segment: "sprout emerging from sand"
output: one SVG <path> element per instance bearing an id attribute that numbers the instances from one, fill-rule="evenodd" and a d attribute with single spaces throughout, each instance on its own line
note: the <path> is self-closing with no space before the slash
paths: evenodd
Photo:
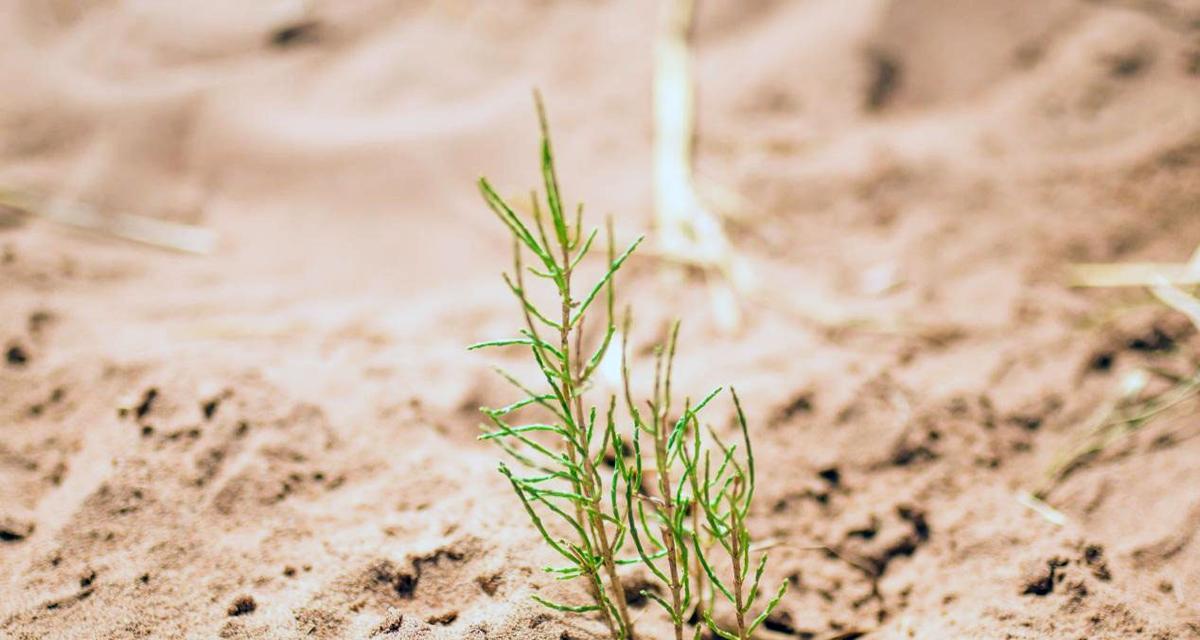
<path id="1" fill-rule="evenodd" d="M 584 233 L 581 207 L 570 221 L 560 194 L 544 110 L 539 96 L 535 99 L 542 133 L 541 155 L 545 209 L 536 195 L 532 198 L 532 225 L 502 199 L 484 178 L 478 182 L 484 199 L 513 236 L 513 271 L 503 279 L 518 301 L 524 324 L 517 337 L 475 344 L 472 349 L 517 345 L 527 346 L 541 374 L 540 385 L 525 385 L 506 372 L 499 372 L 524 395 L 506 407 L 481 409 L 491 424 L 481 438 L 495 442 L 511 457 L 520 472 L 503 463 L 499 466 L 544 542 L 566 561 L 564 565 L 545 569 L 561 579 L 583 579 L 592 600 L 586 604 L 564 604 L 533 596 L 538 602 L 557 611 L 601 616 L 614 639 L 637 638 L 620 573 L 623 566 L 642 564 L 664 589 L 642 589 L 638 595 L 658 603 L 672 622 L 675 640 L 682 640 L 693 619 L 700 621 L 688 634 L 698 639 L 705 627 L 724 639 L 747 640 L 779 603 L 787 588 L 784 581 L 762 607 L 757 607 L 767 555 L 753 562 L 747 520 L 755 490 L 754 460 L 745 417 L 737 395 L 733 395 L 743 443 L 727 446 L 711 429 L 702 434 L 699 413 L 722 392 L 719 387 L 694 404 L 685 400 L 681 414 L 673 417 L 671 384 L 678 331 L 678 322 L 657 352 L 652 396 L 640 410 L 630 388 L 627 340 L 631 321 L 627 311 L 621 334 L 621 378 L 625 416 L 618 416 L 615 394 L 599 407 L 586 397 L 618 333 L 614 314 L 616 273 L 641 242 L 641 237 L 617 254 L 610 221 L 607 236 L 607 268 L 581 297 L 572 280 L 577 268 L 594 246 L 599 230 Z M 554 311 L 542 311 L 530 298 L 525 276 L 550 282 L 559 304 Z M 599 299 L 607 311 L 600 343 L 585 350 L 583 325 Z M 545 421 L 510 425 L 511 414 L 524 408 L 541 410 Z M 537 264 L 526 268 L 521 257 L 531 253 Z"/>

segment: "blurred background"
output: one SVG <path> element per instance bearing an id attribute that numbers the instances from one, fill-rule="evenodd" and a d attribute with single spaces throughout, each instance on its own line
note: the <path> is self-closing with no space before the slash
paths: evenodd
<path id="1" fill-rule="evenodd" d="M 670 31 L 671 2 L 640 2 L 295 1 L 233 2 L 54 2 L 6 2 L 2 24 L 7 49 L 0 75 L 7 89 L 0 103 L 0 185 L 40 199 L 86 203 L 102 213 L 128 213 L 219 228 L 223 214 L 261 218 L 264 209 L 285 210 L 294 221 L 311 214 L 419 231 L 423 242 L 404 247 L 436 262 L 443 236 L 469 235 L 480 215 L 471 181 L 484 173 L 519 194 L 534 175 L 530 88 L 544 91 L 559 140 L 561 171 L 577 194 L 618 216 L 631 230 L 650 228 L 654 217 L 654 98 L 657 56 Z M 697 189 L 723 218 L 829 207 L 829 183 L 903 171 L 984 175 L 997 179 L 1120 165 L 1192 136 L 1198 121 L 1196 26 L 1200 11 L 1193 1 L 895 0 L 705 0 L 684 36 L 693 65 L 683 75 L 696 86 L 694 133 Z M 391 244 L 411 235 L 363 233 L 355 242 Z"/>

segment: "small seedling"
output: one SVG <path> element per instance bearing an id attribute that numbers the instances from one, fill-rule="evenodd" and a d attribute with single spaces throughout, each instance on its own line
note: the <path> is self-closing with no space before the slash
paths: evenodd
<path id="1" fill-rule="evenodd" d="M 555 602 L 533 595 L 535 601 L 561 612 L 600 616 L 615 640 L 637 639 L 621 568 L 641 564 L 662 584 L 662 592 L 647 588 L 638 594 L 659 604 L 672 623 L 676 640 L 699 619 L 689 635 L 699 639 L 705 626 L 722 639 L 747 640 L 781 601 L 787 582 L 754 614 L 767 561 L 765 553 L 754 563 L 747 523 L 755 488 L 755 468 L 746 420 L 737 396 L 733 395 L 743 448 L 725 445 L 711 428 L 702 434 L 700 413 L 722 391 L 719 387 L 694 404 L 686 400 L 679 416 L 672 414 L 672 382 L 678 322 L 657 352 L 653 392 L 642 408 L 631 391 L 627 341 L 632 317 L 627 310 L 620 341 L 615 320 L 615 275 L 641 242 L 639 237 L 618 255 L 608 223 L 606 267 L 598 280 L 582 290 L 576 287 L 577 269 L 595 245 L 599 230 L 584 232 L 581 206 L 571 221 L 560 193 L 544 109 L 539 97 L 536 101 L 542 136 L 541 161 L 545 203 L 534 193 L 531 215 L 521 216 L 482 178 L 478 184 L 484 200 L 513 236 L 513 270 L 503 280 L 518 302 L 524 324 L 517 337 L 478 343 L 472 349 L 518 345 L 528 348 L 542 380 L 529 386 L 504 370 L 498 372 L 522 393 L 522 397 L 506 407 L 481 409 L 490 424 L 480 439 L 496 442 L 521 470 L 500 465 L 536 531 L 565 564 L 545 569 L 561 580 L 583 579 L 591 602 L 579 604 Z M 599 406 L 590 399 L 592 380 L 615 342 L 621 342 L 622 416 L 615 393 Z M 557 309 L 545 310 L 534 303 L 526 278 L 547 282 L 558 300 Z M 602 333 L 588 341 L 583 326 L 601 304 L 606 311 Z M 521 409 L 540 411 L 544 419 L 526 424 L 509 423 Z M 713 618 L 719 595 L 732 610 L 732 624 Z M 523 264 L 525 255 L 533 255 L 534 267 Z"/>

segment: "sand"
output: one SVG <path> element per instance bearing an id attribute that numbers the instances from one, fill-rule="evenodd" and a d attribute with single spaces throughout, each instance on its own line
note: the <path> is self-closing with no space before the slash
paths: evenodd
<path id="1" fill-rule="evenodd" d="M 477 439 L 480 406 L 512 399 L 489 365 L 524 366 L 520 352 L 466 353 L 465 344 L 512 333 L 519 321 L 499 279 L 509 245 L 472 186 L 485 173 L 508 194 L 521 194 L 538 179 L 531 87 L 546 95 L 567 197 L 614 216 L 621 239 L 648 231 L 652 218 L 650 90 L 655 11 L 639 0 L 244 3 L 28 2 L 0 8 L 5 55 L 0 60 L 0 185 L 117 211 L 206 226 L 221 238 L 212 255 L 186 256 L 77 231 L 35 217 L 0 211 L 0 638 L 40 638 L 601 638 L 601 624 L 540 609 L 530 594 L 579 602 L 584 592 L 539 570 L 551 560 L 495 469 L 500 452 Z M 1056 523 L 1020 501 L 1136 369 L 1195 372 L 1200 339 L 1188 322 L 1136 289 L 1102 291 L 1067 288 L 1064 268 L 1074 261 L 1185 261 L 1200 238 L 1200 4 L 1178 1 L 701 0 L 695 37 L 698 89 L 696 168 L 702 186 L 737 195 L 724 210 L 731 242 L 754 276 L 738 331 L 721 330 L 704 279 L 645 254 L 630 261 L 620 287 L 639 312 L 633 350 L 645 353 L 672 317 L 685 316 L 676 387 L 698 396 L 714 385 L 735 383 L 748 409 L 761 472 L 752 532 L 773 547 L 767 580 L 792 586 L 761 638 L 1200 638 L 1200 437 L 1193 403 L 1152 422 L 1077 467 L 1045 498 L 1064 518 Z M 645 602 L 633 604 L 647 638 L 668 637 Z M 723 430 L 733 409 L 724 400 L 709 417 Z"/>

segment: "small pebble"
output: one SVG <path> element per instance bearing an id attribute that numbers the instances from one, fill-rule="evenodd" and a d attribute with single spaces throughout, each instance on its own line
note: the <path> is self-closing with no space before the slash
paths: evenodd
<path id="1" fill-rule="evenodd" d="M 241 595 L 236 598 L 228 608 L 228 616 L 240 616 L 254 612 L 257 606 L 255 600 L 250 595 Z"/>

